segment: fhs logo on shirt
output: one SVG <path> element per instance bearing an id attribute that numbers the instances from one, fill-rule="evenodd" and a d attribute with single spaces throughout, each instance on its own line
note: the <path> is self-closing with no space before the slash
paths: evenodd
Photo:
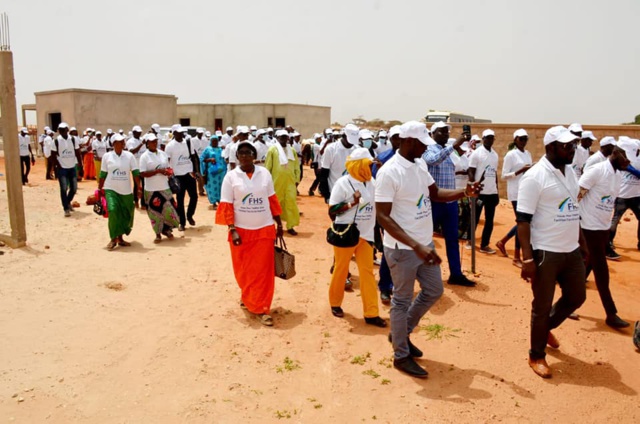
<path id="1" fill-rule="evenodd" d="M 253 193 L 248 193 L 242 200 L 242 204 L 257 205 L 262 205 L 263 203 L 263 199 L 261 198 L 257 198 L 253 196 Z"/>
<path id="2" fill-rule="evenodd" d="M 115 169 L 114 171 L 113 169 L 112 175 L 120 177 L 123 177 L 127 175 L 127 172 L 125 171 L 120 171 L 119 169 Z"/>
<path id="3" fill-rule="evenodd" d="M 609 195 L 601 197 L 601 203 L 609 202 L 611 198 L 611 197 L 612 196 Z"/>
<path id="4" fill-rule="evenodd" d="M 558 206 L 558 208 L 560 212 L 565 212 L 565 208 L 567 212 L 570 212 L 578 210 L 578 208 L 574 203 L 570 197 L 566 197 Z"/>
<path id="5" fill-rule="evenodd" d="M 367 203 L 360 207 L 358 211 L 361 212 L 366 209 L 367 214 L 368 213 L 371 213 L 373 209 L 373 207 L 370 202 L 367 202 Z"/>
<path id="6" fill-rule="evenodd" d="M 68 149 L 63 149 L 61 153 L 62 156 L 64 157 L 73 155 L 73 151 Z"/>
<path id="7" fill-rule="evenodd" d="M 421 210 L 424 205 L 426 209 L 427 204 L 429 201 L 428 197 L 424 197 L 426 196 L 423 194 L 422 194 L 419 199 L 417 203 L 416 204 L 416 208 L 417 206 L 418 210 Z"/>

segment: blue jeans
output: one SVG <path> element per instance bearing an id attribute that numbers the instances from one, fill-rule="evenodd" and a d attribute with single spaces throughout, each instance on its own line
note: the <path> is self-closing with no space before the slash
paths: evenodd
<path id="1" fill-rule="evenodd" d="M 614 212 L 610 229 L 609 242 L 612 244 L 617 232 L 617 227 L 625 212 L 630 208 L 638 221 L 637 232 L 637 242 L 640 247 L 640 197 L 635 197 L 626 199 L 618 198 L 615 201 Z"/>
<path id="2" fill-rule="evenodd" d="M 419 323 L 421 319 L 443 294 L 443 284 L 439 265 L 427 265 L 411 250 L 384 247 L 385 253 L 394 283 L 390 314 L 391 332 L 395 359 L 401 359 L 409 356 L 408 336 Z M 414 283 L 417 279 L 421 289 L 418 295 L 413 300 L 414 288 Z M 433 248 L 433 243 L 429 246 Z"/>
<path id="3" fill-rule="evenodd" d="M 60 195 L 63 208 L 65 212 L 70 210 L 73 199 L 77 191 L 77 178 L 76 171 L 75 167 L 70 169 L 62 168 L 58 168 L 57 174 L 60 188 Z"/>
<path id="4" fill-rule="evenodd" d="M 442 230 L 442 234 L 445 240 L 446 251 L 450 274 L 450 276 L 462 276 L 458 236 L 458 218 L 459 214 L 457 202 L 444 203 L 432 202 L 433 220 L 434 227 L 440 225 Z"/>
<path id="5" fill-rule="evenodd" d="M 520 245 L 519 239 L 517 233 L 517 225 L 514 225 L 510 230 L 506 236 L 505 238 L 507 241 L 514 237 L 515 237 L 515 246 L 516 250 L 519 250 L 521 246 Z M 517 201 L 511 201 L 512 206 L 514 210 L 514 212 L 517 216 Z"/>

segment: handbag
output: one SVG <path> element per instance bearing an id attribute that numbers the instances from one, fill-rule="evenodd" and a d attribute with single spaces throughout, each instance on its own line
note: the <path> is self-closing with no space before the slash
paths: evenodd
<path id="1" fill-rule="evenodd" d="M 94 196 L 96 201 L 93 205 L 93 210 L 96 214 L 105 218 L 108 218 L 108 209 L 106 197 L 101 194 L 100 190 L 96 190 Z"/>
<path id="2" fill-rule="evenodd" d="M 181 186 L 180 187 L 180 182 L 176 176 L 172 175 L 168 177 L 168 181 L 170 189 L 173 194 L 177 194 L 180 190 Z"/>
<path id="3" fill-rule="evenodd" d="M 274 248 L 275 264 L 275 276 L 285 280 L 291 279 L 296 275 L 295 264 L 295 256 L 287 251 L 286 245 L 283 238 L 281 237 L 276 239 Z"/>
<path id="4" fill-rule="evenodd" d="M 355 211 L 353 222 L 349 224 L 338 224 L 334 222 L 332 224 L 327 230 L 326 238 L 328 243 L 334 246 L 343 248 L 356 246 L 359 242 L 360 234 L 358 227 L 355 223 L 358 211 L 357 205 Z M 356 191 L 352 185 L 352 190 Z"/>

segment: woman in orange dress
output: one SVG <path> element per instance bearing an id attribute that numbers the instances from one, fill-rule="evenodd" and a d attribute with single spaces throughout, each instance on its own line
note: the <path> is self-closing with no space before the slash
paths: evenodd
<path id="1" fill-rule="evenodd" d="M 94 139 L 94 131 L 92 130 L 89 132 L 87 132 L 84 142 L 81 146 L 81 150 L 83 151 L 83 158 L 84 178 L 88 180 L 95 180 L 97 175 L 96 176 L 96 171 L 94 159 L 94 155 L 92 147 L 92 143 Z"/>
<path id="2" fill-rule="evenodd" d="M 277 237 L 282 237 L 283 231 L 280 216 L 282 210 L 275 193 L 273 182 L 270 174 L 265 168 L 254 166 L 257 153 L 255 148 L 249 141 L 239 142 L 236 152 L 238 166 L 226 174 L 222 183 L 221 198 L 216 215 L 216 224 L 229 226 L 228 240 L 230 245 L 232 264 L 236 280 L 241 290 L 241 306 L 251 312 L 262 325 L 273 326 L 273 320 L 270 313 L 274 292 L 275 275 L 274 262 L 274 242 Z"/>

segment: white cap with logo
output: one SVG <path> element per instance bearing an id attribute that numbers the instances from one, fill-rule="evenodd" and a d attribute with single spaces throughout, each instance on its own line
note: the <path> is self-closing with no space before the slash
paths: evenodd
<path id="1" fill-rule="evenodd" d="M 399 129 L 399 137 L 404 139 L 409 138 L 414 138 L 419 140 L 422 144 L 427 145 L 431 145 L 436 144 L 434 140 L 430 137 L 425 124 L 417 121 L 409 121 L 402 124 Z"/>
<path id="2" fill-rule="evenodd" d="M 543 142 L 545 146 L 553 142 L 568 143 L 573 141 L 578 138 L 575 134 L 571 133 L 568 129 L 562 126 L 555 126 L 548 129 L 544 137 Z"/>

